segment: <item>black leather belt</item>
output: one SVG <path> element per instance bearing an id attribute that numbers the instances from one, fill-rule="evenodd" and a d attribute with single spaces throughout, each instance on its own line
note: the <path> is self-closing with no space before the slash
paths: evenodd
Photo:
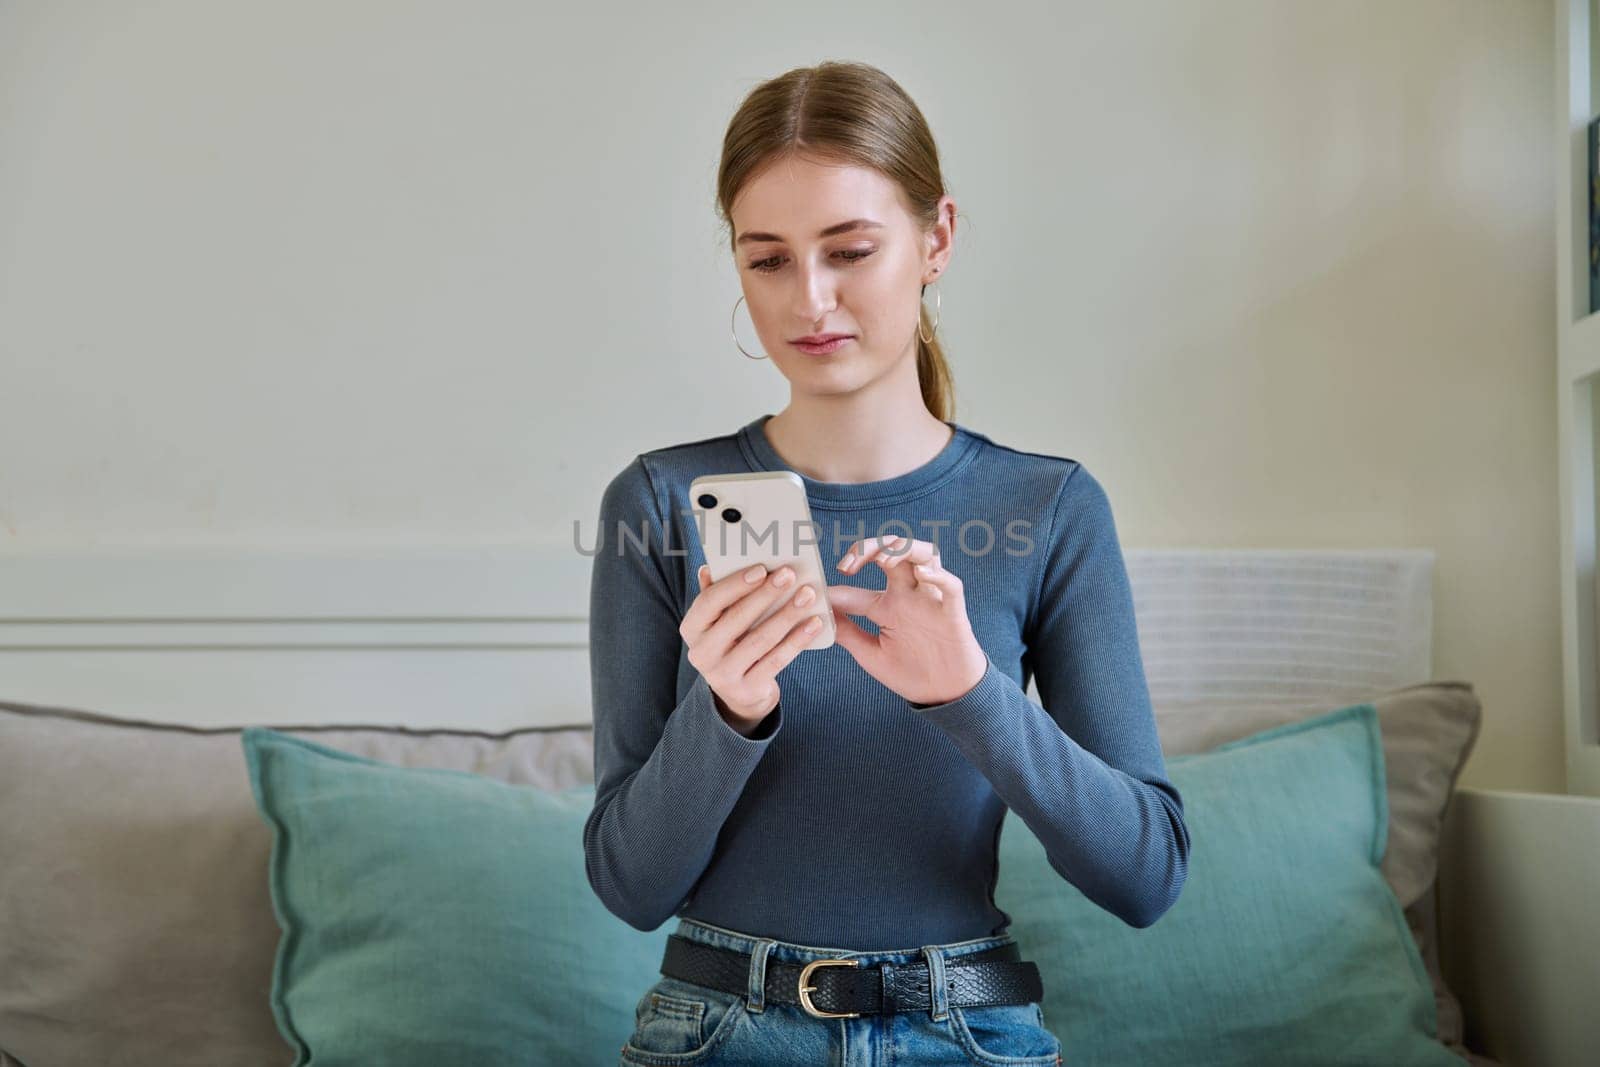
<path id="1" fill-rule="evenodd" d="M 765 971 L 764 996 L 766 1001 L 798 1005 L 817 1018 L 841 1018 L 931 1009 L 928 962 L 899 964 L 886 962 L 864 967 L 859 959 L 848 957 L 818 959 L 804 964 L 778 960 L 769 955 Z M 948 959 L 945 966 L 949 1003 L 961 1007 L 1029 1003 L 1043 999 L 1043 988 L 1036 964 L 1020 960 L 1020 946 L 1012 942 L 983 951 Z M 661 968 L 663 975 L 730 993 L 748 994 L 751 954 L 669 934 Z"/>

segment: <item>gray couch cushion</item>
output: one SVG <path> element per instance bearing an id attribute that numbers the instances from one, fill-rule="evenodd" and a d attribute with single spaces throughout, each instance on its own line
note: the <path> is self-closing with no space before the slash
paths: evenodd
<path id="1" fill-rule="evenodd" d="M 278 936 L 267 883 L 272 837 L 251 796 L 237 727 L 205 729 L 131 721 L 74 710 L 0 702 L 0 1047 L 30 1067 L 82 1064 L 160 1064 L 164 1067 L 286 1067 L 294 1053 L 277 1030 L 268 1002 Z M 592 730 L 585 726 L 523 729 L 502 734 L 360 726 L 281 726 L 276 729 L 397 765 L 459 770 L 553 790 L 592 781 Z"/>

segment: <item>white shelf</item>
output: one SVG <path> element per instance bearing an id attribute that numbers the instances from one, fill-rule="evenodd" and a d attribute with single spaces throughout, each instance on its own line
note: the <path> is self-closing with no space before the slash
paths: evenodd
<path id="1" fill-rule="evenodd" d="M 1600 385 L 1600 314 L 1589 313 L 1589 207 L 1587 126 L 1600 100 L 1593 81 L 1600 69 L 1594 61 L 1595 0 L 1557 0 L 1555 11 L 1557 190 L 1557 386 L 1563 689 L 1568 793 L 1600 796 L 1600 715 L 1597 711 L 1597 672 L 1600 668 L 1600 631 L 1597 627 L 1597 513 L 1596 470 L 1597 389 Z"/>
<path id="2" fill-rule="evenodd" d="M 1567 328 L 1566 344 L 1562 346 L 1561 359 L 1561 380 L 1574 385 L 1583 384 L 1600 372 L 1600 313 L 1592 313 Z"/>

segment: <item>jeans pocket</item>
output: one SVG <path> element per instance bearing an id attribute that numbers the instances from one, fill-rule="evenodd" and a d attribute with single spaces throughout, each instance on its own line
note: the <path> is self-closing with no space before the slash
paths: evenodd
<path id="1" fill-rule="evenodd" d="M 952 1005 L 950 1011 L 954 1031 L 968 1054 L 980 1062 L 998 1067 L 1055 1067 L 1061 1054 L 1061 1041 L 1044 1026 L 1042 1008 L 1038 1001 L 1022 1004 L 977 1006 L 964 1007 Z"/>
<path id="2" fill-rule="evenodd" d="M 744 996 L 663 976 L 636 1003 L 635 1028 L 622 1050 L 623 1062 L 663 1067 L 692 1065 L 707 1059 L 724 1040 L 743 1012 Z"/>

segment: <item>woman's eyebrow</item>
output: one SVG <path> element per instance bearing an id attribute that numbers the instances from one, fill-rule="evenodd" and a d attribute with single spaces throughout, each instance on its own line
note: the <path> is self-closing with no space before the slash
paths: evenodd
<path id="1" fill-rule="evenodd" d="M 857 218 L 829 226 L 818 233 L 819 238 L 831 236 L 857 229 L 882 228 L 881 222 L 866 218 Z M 747 242 L 770 241 L 780 242 L 784 240 L 781 236 L 762 232 L 748 232 L 738 237 L 736 243 L 743 244 Z"/>

